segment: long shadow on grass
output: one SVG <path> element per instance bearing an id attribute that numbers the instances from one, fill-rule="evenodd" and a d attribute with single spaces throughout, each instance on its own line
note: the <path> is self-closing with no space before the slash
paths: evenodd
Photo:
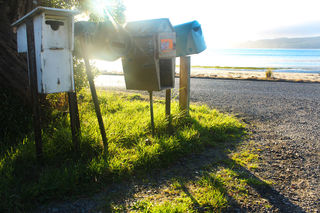
<path id="1" fill-rule="evenodd" d="M 305 212 L 302 208 L 292 203 L 288 198 L 281 194 L 277 191 L 270 185 L 266 183 L 246 168 L 242 166 L 226 156 L 227 161 L 229 161 L 228 164 L 232 164 L 234 168 L 237 168 L 233 170 L 238 174 L 239 178 L 243 178 L 247 180 L 248 185 L 255 189 L 256 192 L 259 193 L 262 198 L 267 199 L 270 203 L 272 205 L 280 210 L 280 212 Z"/>
<path id="2" fill-rule="evenodd" d="M 278 209 L 281 212 L 304 212 L 302 208 L 294 204 L 287 198 L 274 189 L 272 186 L 266 183 L 246 168 L 242 166 L 230 158 L 226 153 L 237 146 L 239 140 L 235 135 L 241 133 L 234 129 L 226 129 L 219 127 L 214 129 L 201 126 L 196 120 L 192 120 L 192 124 L 196 125 L 201 134 L 211 138 L 206 138 L 206 142 L 204 143 L 205 151 L 201 153 L 189 155 L 178 160 L 175 164 L 164 170 L 153 171 L 148 177 L 142 177 L 147 180 L 142 182 L 139 181 L 135 182 L 124 191 L 121 191 L 121 200 L 131 200 L 133 195 L 142 191 L 159 193 L 158 189 L 167 185 L 174 180 L 178 180 L 179 188 L 191 201 L 193 210 L 200 212 L 214 211 L 233 212 L 260 211 L 266 207 L 255 205 L 246 207 L 241 205 L 230 191 L 230 187 L 220 179 L 209 174 L 219 167 L 232 170 L 239 179 L 243 180 L 257 193 L 263 198 L 269 201 L 272 210 Z M 222 203 L 221 206 L 214 206 L 209 203 L 200 203 L 194 192 L 187 187 L 188 183 L 194 183 L 198 181 L 205 178 L 209 185 L 211 190 L 215 190 L 222 194 L 227 199 L 228 204 Z M 141 205 L 139 210 L 144 210 L 150 207 Z M 152 195 L 142 193 L 142 197 L 147 197 Z M 107 196 L 110 200 L 112 193 Z M 178 136 L 183 140 L 183 135 Z M 112 211 L 109 208 L 103 210 Z M 231 140 L 232 142 L 227 142 Z"/>
<path id="3" fill-rule="evenodd" d="M 254 184 L 264 182 L 248 170 L 235 162 L 227 156 L 226 151 L 236 147 L 244 130 L 233 126 L 227 127 L 222 125 L 213 127 L 204 127 L 194 119 L 181 120 L 189 127 L 192 125 L 199 131 L 200 136 L 190 138 L 177 128 L 175 132 L 180 141 L 178 148 L 172 150 L 167 148 L 168 144 L 158 143 L 162 149 L 167 151 L 151 163 L 146 163 L 137 168 L 133 173 L 137 177 L 128 177 L 129 181 L 123 181 L 117 184 L 110 184 L 106 186 L 100 183 L 108 183 L 116 174 L 100 175 L 95 171 L 93 172 L 87 169 L 88 164 L 95 154 L 93 149 L 89 154 L 90 146 L 85 154 L 87 162 L 77 163 L 76 158 L 64 156 L 67 154 L 72 155 L 71 145 L 68 152 L 62 151 L 67 149 L 60 138 L 65 136 L 64 134 L 56 136 L 55 144 L 60 142 L 63 149 L 58 149 L 50 152 L 55 158 L 48 156 L 47 163 L 51 165 L 41 170 L 50 169 L 50 176 L 42 178 L 39 186 L 27 186 L 23 189 L 16 189 L 17 193 L 8 187 L 7 192 L 21 197 L 16 198 L 7 196 L 9 202 L 13 205 L 17 204 L 17 199 L 21 199 L 18 203 L 22 204 L 31 197 L 30 202 L 41 203 L 47 202 L 47 200 L 41 200 L 41 193 L 52 193 L 52 195 L 45 195 L 47 199 L 53 198 L 70 197 L 75 193 L 77 195 L 85 193 L 89 187 L 104 188 L 105 191 L 95 197 L 87 199 L 81 199 L 75 202 L 60 205 L 64 212 L 87 211 L 91 211 L 96 208 L 102 209 L 107 212 L 112 210 L 114 203 L 123 203 L 132 198 L 135 193 L 151 189 L 155 190 L 162 186 L 167 184 L 173 179 L 180 180 L 181 189 L 190 199 L 193 204 L 193 208 L 200 212 L 214 210 L 233 211 L 233 209 L 244 211 L 251 210 L 241 206 L 233 196 L 228 194 L 228 190 L 224 183 L 216 179 L 212 179 L 213 187 L 227 199 L 232 208 L 210 206 L 210 204 L 201 204 L 195 195 L 186 187 L 187 181 L 198 181 L 206 170 L 206 166 L 225 166 L 236 172 L 239 176 L 251 180 L 247 183 L 254 188 L 262 197 L 268 200 L 276 208 L 284 212 L 290 210 L 296 212 L 304 212 L 301 208 L 293 204 L 289 200 L 266 184 Z M 7 182 L 14 183 L 16 180 L 33 182 L 38 179 L 40 170 L 33 164 L 28 164 L 30 168 L 21 168 L 26 160 L 34 160 L 30 147 L 27 151 L 31 153 L 20 160 L 19 156 L 12 161 L 12 170 L 9 174 L 13 177 Z M 19 172 L 29 169 L 30 176 L 27 180 L 23 180 Z M 39 212 L 51 212 L 60 208 L 58 204 L 58 207 L 53 207 L 46 210 L 42 208 Z M 104 161 L 97 160 L 95 164 L 105 163 L 105 168 L 108 168 L 108 164 Z M 61 159 L 69 159 L 70 162 L 61 164 Z M 62 165 L 69 166 L 61 169 Z M 77 182 L 82 183 L 78 187 Z M 98 185 L 94 182 L 100 182 Z M 16 209 L 25 209 L 23 207 Z M 65 137 L 70 138 L 70 135 Z"/>

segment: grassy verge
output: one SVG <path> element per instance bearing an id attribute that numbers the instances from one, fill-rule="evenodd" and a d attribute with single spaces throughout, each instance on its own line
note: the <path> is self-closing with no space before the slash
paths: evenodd
<path id="1" fill-rule="evenodd" d="M 191 105 L 190 117 L 183 117 L 178 109 L 177 103 L 173 103 L 172 110 L 172 135 L 167 130 L 168 121 L 164 117 L 164 100 L 156 100 L 154 106 L 156 130 L 156 136 L 152 138 L 150 130 L 149 104 L 142 96 L 125 94 L 100 92 L 99 96 L 109 147 L 107 156 L 103 154 L 102 144 L 93 105 L 90 96 L 87 92 L 82 92 L 79 96 L 80 117 L 82 131 L 81 144 L 79 153 L 74 152 L 72 146 L 69 118 L 66 113 L 56 111 L 51 115 L 54 119 L 47 128 L 43 130 L 43 139 L 44 159 L 41 165 L 36 162 L 34 150 L 34 141 L 32 135 L 25 137 L 22 143 L 11 147 L 1 153 L 0 160 L 0 212 L 15 211 L 26 211 L 40 204 L 55 200 L 63 200 L 74 196 L 87 195 L 101 190 L 105 184 L 128 178 L 132 175 L 143 175 L 155 168 L 163 167 L 188 154 L 202 151 L 207 147 L 213 147 L 228 141 L 238 141 L 245 133 L 244 125 L 233 117 L 220 113 L 205 106 Z"/>
<path id="2" fill-rule="evenodd" d="M 117 212 L 121 211 L 128 212 L 188 212 L 231 212 L 251 209 L 252 212 L 264 210 L 268 211 L 272 209 L 272 203 L 263 197 L 264 192 L 270 189 L 271 182 L 263 179 L 254 175 L 253 171 L 258 168 L 258 158 L 260 150 L 248 145 L 241 145 L 240 149 L 233 151 L 228 150 L 221 147 L 216 147 L 216 154 L 219 153 L 220 157 L 213 157 L 208 165 L 203 166 L 190 171 L 190 175 L 183 175 L 175 174 L 163 184 L 155 184 L 150 181 L 152 186 L 134 194 L 126 201 L 115 199 L 116 195 L 110 194 L 106 197 L 107 203 L 103 208 L 99 209 L 108 212 Z M 228 148 L 233 143 L 227 143 Z M 249 144 L 255 142 L 251 141 Z"/>

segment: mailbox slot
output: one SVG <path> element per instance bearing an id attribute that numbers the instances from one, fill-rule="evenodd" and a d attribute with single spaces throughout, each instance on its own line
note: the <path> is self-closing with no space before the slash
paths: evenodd
<path id="1" fill-rule="evenodd" d="M 70 31 L 70 27 L 68 27 L 68 22 L 67 17 L 61 17 L 45 15 L 45 24 L 43 24 L 43 38 L 42 36 L 43 42 L 43 49 L 58 48 L 69 49 L 69 43 Z"/>
<path id="2" fill-rule="evenodd" d="M 160 82 L 161 90 L 172 88 L 172 85 L 174 85 L 175 71 L 174 73 L 175 67 L 175 59 L 161 59 L 159 60 L 160 74 Z"/>

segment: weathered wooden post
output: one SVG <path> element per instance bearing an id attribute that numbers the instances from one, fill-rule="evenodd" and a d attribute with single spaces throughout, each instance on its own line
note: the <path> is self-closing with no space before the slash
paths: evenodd
<path id="1" fill-rule="evenodd" d="M 90 64 L 86 53 L 84 53 L 84 60 L 86 68 L 87 77 L 89 82 L 91 94 L 92 94 L 92 98 L 94 103 L 95 110 L 99 125 L 101 135 L 104 147 L 104 151 L 107 152 L 108 152 L 108 144 L 105 129 L 102 117 L 98 99 L 94 82 Z M 82 50 L 85 51 L 85 46 L 83 46 Z"/>
<path id="2" fill-rule="evenodd" d="M 36 155 L 38 162 L 42 161 L 43 154 L 42 147 L 41 127 L 40 114 L 40 107 L 38 93 L 37 67 L 36 62 L 34 34 L 34 28 L 33 21 L 34 20 L 30 19 L 26 22 L 27 44 L 28 67 L 29 77 L 30 89 L 32 101 L 33 115 L 33 119 L 34 131 L 35 141 Z"/>
<path id="3" fill-rule="evenodd" d="M 77 100 L 76 92 L 68 92 L 68 99 L 69 107 L 70 121 L 71 125 L 72 137 L 74 148 L 75 151 L 78 151 L 80 147 L 80 137 L 81 133 L 80 124 L 78 107 Z"/>
<path id="4" fill-rule="evenodd" d="M 180 59 L 180 79 L 179 98 L 179 102 L 180 110 L 184 112 L 187 116 L 189 114 L 190 96 L 190 70 L 191 66 L 190 65 L 190 56 L 181 56 Z"/>

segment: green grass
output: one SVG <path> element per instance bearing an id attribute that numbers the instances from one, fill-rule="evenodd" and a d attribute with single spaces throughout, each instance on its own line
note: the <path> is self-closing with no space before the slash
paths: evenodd
<path id="1" fill-rule="evenodd" d="M 154 193 L 150 190 L 146 189 L 144 194 L 133 195 L 132 197 L 142 197 L 142 199 L 137 199 L 127 206 L 122 204 L 114 204 L 102 209 L 114 212 L 118 212 L 118 210 L 129 212 L 148 212 L 152 213 L 169 212 L 224 212 L 235 208 L 239 208 L 239 204 L 245 206 L 257 205 L 262 206 L 268 209 L 272 208 L 272 205 L 260 195 L 254 193 L 255 189 L 260 189 L 264 187 L 270 187 L 271 182 L 254 176 L 250 171 L 252 162 L 258 160 L 258 155 L 254 154 L 260 150 L 250 149 L 246 148 L 229 154 L 229 158 L 225 158 L 222 160 L 214 161 L 208 166 L 198 169 L 197 175 L 193 177 L 175 177 L 171 179 L 162 187 L 155 186 L 158 192 Z"/>
<path id="2" fill-rule="evenodd" d="M 167 130 L 168 122 L 164 115 L 165 109 L 163 100 L 156 100 L 154 105 L 156 132 L 155 138 L 151 136 L 149 108 L 148 100 L 145 100 L 143 96 L 114 93 L 98 92 L 99 100 L 108 140 L 108 155 L 104 155 L 102 142 L 94 109 L 89 93 L 85 91 L 79 95 L 79 107 L 82 133 L 81 138 L 80 150 L 77 154 L 73 149 L 69 118 L 64 112 L 54 111 L 51 116 L 53 119 L 43 131 L 43 142 L 44 158 L 41 164 L 37 163 L 35 156 L 34 142 L 32 134 L 26 136 L 21 143 L 7 148 L 1 152 L 0 161 L 0 212 L 17 211 L 27 211 L 41 204 L 56 200 L 63 200 L 84 195 L 88 196 L 102 189 L 106 184 L 125 179 L 129 179 L 132 175 L 143 175 L 155 168 L 161 168 L 190 153 L 203 151 L 207 147 L 219 146 L 228 141 L 238 141 L 245 132 L 244 125 L 235 118 L 204 106 L 192 105 L 190 111 L 190 117 L 185 117 L 180 113 L 176 101 L 172 105 L 172 134 Z M 165 203 L 159 207 L 152 207 L 155 212 L 180 212 L 190 205 L 181 201 L 189 199 L 182 197 L 178 203 L 173 204 Z M 226 201 L 222 198 L 217 201 L 217 209 Z M 137 209 L 144 208 L 145 204 L 137 204 Z M 210 199 L 211 194 L 202 199 Z M 178 211 L 170 211 L 175 208 Z"/>

